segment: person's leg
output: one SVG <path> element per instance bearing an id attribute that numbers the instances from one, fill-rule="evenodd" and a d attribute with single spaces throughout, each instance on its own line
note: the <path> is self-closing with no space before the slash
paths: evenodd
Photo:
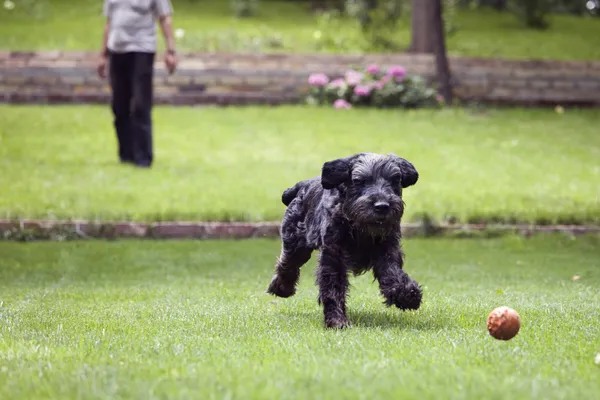
<path id="1" fill-rule="evenodd" d="M 121 162 L 133 162 L 134 158 L 132 138 L 131 122 L 130 122 L 133 81 L 133 66 L 131 54 L 123 53 L 125 54 L 111 53 L 109 65 L 110 73 L 110 83 L 112 91 L 112 96 L 111 105 L 114 118 L 113 123 L 116 131 L 118 142 L 118 151 Z"/>
<path id="2" fill-rule="evenodd" d="M 134 140 L 134 151 L 135 163 L 140 166 L 150 166 L 153 161 L 152 115 L 151 117 L 153 102 L 153 89 L 154 53 L 135 53 L 133 94 L 132 115 L 132 129 Z"/>

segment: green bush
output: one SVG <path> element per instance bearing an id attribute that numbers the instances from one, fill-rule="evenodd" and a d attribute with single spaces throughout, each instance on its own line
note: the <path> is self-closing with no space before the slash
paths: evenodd
<path id="1" fill-rule="evenodd" d="M 315 47 L 317 50 L 340 51 L 347 51 L 356 46 L 356 41 L 347 36 L 339 33 L 343 30 L 342 16 L 342 12 L 335 10 L 320 12 L 317 16 L 317 28 L 313 33 L 313 37 L 315 41 Z"/>
<path id="2" fill-rule="evenodd" d="M 511 0 L 509 3 L 509 8 L 525 26 L 537 29 L 546 29 L 549 25 L 547 18 L 548 14 L 552 12 L 558 4 L 556 0 Z"/>
<path id="3" fill-rule="evenodd" d="M 317 14 L 317 28 L 314 33 L 315 45 L 317 50 L 345 51 L 351 49 L 358 48 L 366 52 L 404 51 L 402 45 L 396 42 L 396 39 L 400 21 L 403 15 L 409 16 L 411 12 L 411 3 L 407 0 L 345 0 L 344 6 L 341 11 L 336 8 L 331 8 L 326 11 L 322 11 Z M 459 29 L 456 19 L 459 0 L 444 0 L 444 17 L 446 34 L 451 35 Z M 341 33 L 345 16 L 355 21 L 359 35 L 345 35 Z"/>
<path id="4" fill-rule="evenodd" d="M 235 16 L 240 18 L 254 16 L 258 13 L 258 6 L 259 0 L 231 0 L 231 7 L 233 12 Z"/>
<path id="5" fill-rule="evenodd" d="M 402 14 L 403 8 L 403 0 L 346 0 L 346 13 L 355 18 L 362 34 L 370 50 L 398 50 L 399 48 L 392 38 L 394 37 L 398 26 L 398 22 Z"/>

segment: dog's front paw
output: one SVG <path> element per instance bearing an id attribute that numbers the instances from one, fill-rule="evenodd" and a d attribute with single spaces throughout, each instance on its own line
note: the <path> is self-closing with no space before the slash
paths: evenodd
<path id="1" fill-rule="evenodd" d="M 406 285 L 395 287 L 386 293 L 386 302 L 387 306 L 395 305 L 398 308 L 402 310 L 417 310 L 420 306 L 422 298 L 422 290 L 416 282 L 411 280 Z"/>
<path id="2" fill-rule="evenodd" d="M 336 329 L 342 329 L 351 327 L 351 324 L 349 320 L 344 316 L 338 317 L 340 316 L 336 317 L 325 318 L 325 325 L 327 328 Z"/>
<path id="3" fill-rule="evenodd" d="M 278 275 L 275 275 L 272 279 L 270 284 L 267 290 L 267 293 L 274 295 L 279 297 L 286 298 L 290 297 L 294 295 L 296 290 L 294 283 L 287 282 Z"/>

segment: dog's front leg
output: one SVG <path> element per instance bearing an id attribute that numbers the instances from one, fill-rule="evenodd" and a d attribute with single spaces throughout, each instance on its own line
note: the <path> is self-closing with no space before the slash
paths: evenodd
<path id="1" fill-rule="evenodd" d="M 374 275 L 379 283 L 381 293 L 385 299 L 386 306 L 394 305 L 403 310 L 415 310 L 420 307 L 422 296 L 422 291 L 417 282 L 410 278 L 403 269 L 403 256 L 398 245 L 387 245 L 382 251 L 378 252 L 374 265 Z"/>
<path id="2" fill-rule="evenodd" d="M 344 328 L 351 325 L 346 315 L 346 300 L 347 290 L 349 285 L 347 269 L 343 262 L 342 254 L 334 248 L 326 248 L 321 251 L 317 273 L 317 282 L 319 289 L 319 302 L 323 307 L 324 317 L 324 321 L 327 328 Z"/>

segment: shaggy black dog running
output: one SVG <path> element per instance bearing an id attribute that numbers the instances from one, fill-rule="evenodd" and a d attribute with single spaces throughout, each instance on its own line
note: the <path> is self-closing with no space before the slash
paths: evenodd
<path id="1" fill-rule="evenodd" d="M 388 306 L 394 305 L 403 310 L 417 310 L 421 304 L 422 292 L 417 282 L 411 279 L 403 270 L 403 255 L 400 245 L 401 234 L 400 223 L 404 208 L 402 189 L 415 184 L 419 174 L 411 162 L 392 154 L 388 155 L 360 153 L 348 157 L 326 162 L 323 166 L 321 176 L 299 182 L 283 192 L 282 201 L 287 207 L 281 226 L 282 251 L 277 261 L 275 274 L 267 290 L 271 294 L 286 298 L 295 294 L 301 266 L 309 260 L 314 250 L 319 250 L 319 261 L 317 273 L 317 282 L 319 289 L 319 303 L 323 306 L 325 326 L 331 328 L 343 328 L 350 325 L 346 312 L 346 297 L 349 284 L 348 272 L 358 275 L 372 269 Z"/>

